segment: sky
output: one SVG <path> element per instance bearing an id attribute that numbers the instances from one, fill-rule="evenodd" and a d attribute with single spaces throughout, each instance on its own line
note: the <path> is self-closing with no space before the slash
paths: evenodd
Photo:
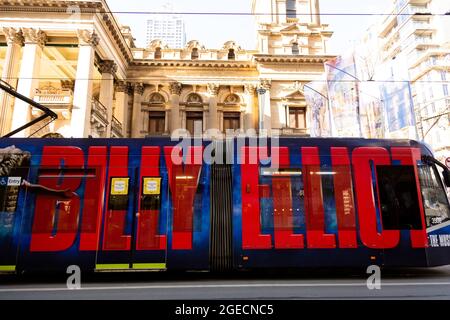
<path id="1" fill-rule="evenodd" d="M 329 24 L 334 34 L 329 44 L 329 54 L 340 54 L 346 51 L 350 44 L 362 37 L 366 29 L 377 19 L 382 19 L 382 17 L 368 16 L 354 16 L 330 15 L 328 14 L 382 13 L 386 13 L 392 4 L 393 0 L 320 0 L 321 13 L 327 14 L 321 17 L 322 23 Z M 188 15 L 184 15 L 187 32 L 187 40 L 198 40 L 208 48 L 221 48 L 226 41 L 235 40 L 243 49 L 256 49 L 256 36 L 254 20 L 254 16 Z M 251 0 L 203 0 L 169 0 L 174 6 L 175 12 L 228 12 L 251 13 Z M 136 0 L 106 0 L 112 12 L 141 12 L 164 11 L 163 6 L 168 0 L 152 0 L 148 1 Z M 144 47 L 146 40 L 146 20 L 151 17 L 147 14 L 115 13 L 120 23 L 130 26 L 138 47 Z"/>

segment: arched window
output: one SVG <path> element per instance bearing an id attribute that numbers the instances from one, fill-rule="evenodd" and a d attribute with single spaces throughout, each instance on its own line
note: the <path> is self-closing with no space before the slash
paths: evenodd
<path id="1" fill-rule="evenodd" d="M 165 125 L 166 115 L 164 109 L 166 101 L 164 97 L 161 93 L 155 92 L 149 96 L 149 102 L 151 109 L 149 113 L 149 124 L 148 131 L 149 135 L 162 135 L 165 131 Z"/>
<path id="2" fill-rule="evenodd" d="M 193 60 L 197 60 L 199 57 L 199 53 L 197 48 L 193 48 L 191 54 L 191 59 Z"/>
<path id="3" fill-rule="evenodd" d="M 159 48 L 158 46 L 155 50 L 155 59 L 160 59 L 162 58 L 162 54 L 160 46 Z"/>
<path id="4" fill-rule="evenodd" d="M 295 55 L 299 55 L 299 47 L 297 42 L 294 42 L 292 45 L 292 54 Z"/>
<path id="5" fill-rule="evenodd" d="M 203 106 L 203 99 L 199 94 L 195 93 L 190 93 L 186 99 L 186 103 L 188 110 L 186 113 L 186 128 L 188 132 L 192 135 L 201 134 L 203 133 L 203 112 L 199 110 L 201 110 Z"/>
<path id="6" fill-rule="evenodd" d="M 236 57 L 234 49 L 229 49 L 228 56 L 228 60 L 235 60 Z"/>
<path id="7" fill-rule="evenodd" d="M 287 18 L 296 18 L 297 14 L 296 13 L 296 0 L 287 0 L 286 9 L 286 14 Z"/>

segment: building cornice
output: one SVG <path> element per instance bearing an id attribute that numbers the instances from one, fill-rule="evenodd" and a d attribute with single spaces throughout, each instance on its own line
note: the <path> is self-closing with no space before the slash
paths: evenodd
<path id="1" fill-rule="evenodd" d="M 122 34 L 118 23 L 109 12 L 109 9 L 104 1 L 84 1 L 38 0 L 0 0 L 0 4 L 3 12 L 31 12 L 54 13 L 69 13 L 68 9 L 75 7 L 80 10 L 81 14 L 85 13 L 98 14 L 100 18 L 105 24 L 117 45 L 125 60 L 129 63 L 133 60 L 131 49 L 128 46 Z"/>
<path id="2" fill-rule="evenodd" d="M 7 11 L 20 12 L 67 12 L 68 8 L 75 6 L 81 9 L 85 9 L 81 12 L 90 12 L 94 13 L 97 12 L 97 9 L 101 9 L 103 5 L 101 1 L 72 1 L 50 0 L 0 0 L 0 4 L 2 7 L 2 11 L 7 12 Z M 92 10 L 85 10 L 90 9 Z"/>
<path id="3" fill-rule="evenodd" d="M 128 63 L 129 65 L 133 60 L 133 58 L 131 50 L 128 46 L 118 26 L 117 22 L 113 19 L 111 19 L 112 14 L 103 13 L 102 16 L 103 21 L 104 21 L 112 35 L 117 44 L 118 45 L 121 52 Z"/>
<path id="4" fill-rule="evenodd" d="M 198 60 L 155 60 L 135 59 L 130 65 L 130 67 L 142 66 L 155 67 L 183 67 L 206 68 L 225 68 L 252 69 L 256 66 L 250 61 L 220 61 Z"/>
<path id="5" fill-rule="evenodd" d="M 332 59 L 336 58 L 336 56 L 330 55 L 272 55 L 258 54 L 253 56 L 256 63 L 324 63 Z"/>

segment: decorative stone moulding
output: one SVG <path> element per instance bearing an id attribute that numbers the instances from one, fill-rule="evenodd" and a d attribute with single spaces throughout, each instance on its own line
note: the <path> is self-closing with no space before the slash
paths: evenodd
<path id="1" fill-rule="evenodd" d="M 170 93 L 173 95 L 181 95 L 181 94 L 183 87 L 181 83 L 177 82 L 173 82 L 169 84 L 170 89 Z"/>

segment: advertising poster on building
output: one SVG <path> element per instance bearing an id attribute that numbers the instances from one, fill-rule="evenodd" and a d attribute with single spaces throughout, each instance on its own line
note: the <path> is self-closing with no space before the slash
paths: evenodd
<path id="1" fill-rule="evenodd" d="M 311 131 L 310 133 L 312 137 L 328 137 L 332 136 L 331 127 L 331 117 L 329 112 L 329 108 L 327 96 L 328 94 L 326 81 L 315 81 L 308 84 L 304 86 L 304 93 L 307 104 L 311 111 L 310 114 Z"/>
<path id="2" fill-rule="evenodd" d="M 394 81 L 390 82 L 387 82 L 382 85 L 382 94 L 386 115 L 386 129 L 390 138 L 408 138 L 415 139 L 417 136 L 414 129 L 415 127 L 415 122 L 413 102 L 412 98 L 410 85 L 408 81 Z"/>
<path id="3" fill-rule="evenodd" d="M 360 128 L 359 115 L 358 88 L 358 82 L 355 78 L 356 70 L 353 54 L 349 54 L 332 60 L 325 63 L 325 67 L 328 87 L 330 109 L 333 116 L 334 136 L 343 137 L 360 137 L 362 133 Z"/>
<path id="4" fill-rule="evenodd" d="M 384 121 L 384 104 L 381 96 L 380 95 L 380 86 L 379 82 L 363 81 L 359 84 L 359 96 L 360 118 L 362 133 L 363 138 L 385 138 Z"/>

